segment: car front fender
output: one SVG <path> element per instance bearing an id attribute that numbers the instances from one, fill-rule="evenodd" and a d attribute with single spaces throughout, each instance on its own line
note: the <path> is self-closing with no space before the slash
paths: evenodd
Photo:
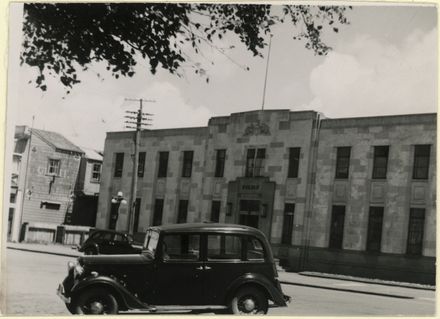
<path id="1" fill-rule="evenodd" d="M 130 309 L 143 309 L 149 307 L 141 301 L 123 286 L 124 285 L 114 279 L 107 276 L 99 276 L 95 277 L 87 277 L 82 279 L 76 284 L 72 288 L 70 293 L 73 297 L 85 289 L 97 286 L 104 287 L 117 294 L 116 298 L 123 302 L 126 307 Z"/>
<path id="2" fill-rule="evenodd" d="M 231 300 L 238 289 L 244 285 L 252 284 L 258 286 L 266 291 L 275 304 L 279 306 L 287 306 L 286 301 L 283 294 L 281 290 L 280 290 L 270 281 L 264 276 L 260 274 L 252 273 L 246 273 L 233 281 L 228 289 L 227 301 Z"/>

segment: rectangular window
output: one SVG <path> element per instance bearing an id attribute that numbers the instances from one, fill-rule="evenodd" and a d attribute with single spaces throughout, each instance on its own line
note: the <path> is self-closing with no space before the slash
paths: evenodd
<path id="1" fill-rule="evenodd" d="M 162 199 L 157 199 L 155 200 L 154 209 L 153 222 L 153 226 L 157 226 L 162 224 L 162 218 L 163 212 L 164 200 Z"/>
<path id="2" fill-rule="evenodd" d="M 242 260 L 242 242 L 240 236 L 225 234 L 220 235 L 207 235 L 207 244 L 208 250 L 207 254 L 208 260 Z"/>
<path id="3" fill-rule="evenodd" d="M 184 151 L 183 154 L 183 162 L 182 173 L 182 177 L 191 177 L 192 170 L 193 156 L 193 151 Z"/>
<path id="4" fill-rule="evenodd" d="M 343 241 L 343 237 L 345 217 L 345 206 L 332 206 L 332 216 L 330 230 L 329 248 L 342 249 Z"/>
<path id="5" fill-rule="evenodd" d="M 139 153 L 138 170 L 138 177 L 143 177 L 144 175 L 145 168 L 146 152 L 141 152 Z"/>
<path id="6" fill-rule="evenodd" d="M 408 233 L 407 244 L 407 255 L 422 255 L 423 243 L 424 230 L 425 218 L 425 208 L 411 208 L 410 213 Z"/>
<path id="7" fill-rule="evenodd" d="M 381 252 L 381 243 L 382 229 L 383 221 L 384 207 L 370 207 L 369 216 L 368 226 L 367 241 L 366 250 L 372 252 Z"/>
<path id="8" fill-rule="evenodd" d="M 92 166 L 92 170 L 91 179 L 92 182 L 98 182 L 100 181 L 101 171 L 102 164 L 98 163 L 94 163 Z"/>
<path id="9" fill-rule="evenodd" d="M 140 211 L 141 207 L 141 198 L 136 198 L 135 209 L 135 213 L 133 227 L 133 232 L 138 232 L 139 220 Z"/>
<path id="10" fill-rule="evenodd" d="M 187 222 L 188 206 L 188 200 L 181 200 L 179 201 L 178 212 L 177 223 L 185 223 Z"/>
<path id="11" fill-rule="evenodd" d="M 200 255 L 200 235 L 186 234 L 166 234 L 163 238 L 162 252 L 162 256 L 164 261 L 183 261 L 198 260 Z"/>
<path id="12" fill-rule="evenodd" d="M 214 222 L 219 222 L 220 212 L 220 207 L 221 201 L 212 201 L 211 212 L 211 221 Z"/>
<path id="13" fill-rule="evenodd" d="M 254 237 L 248 236 L 246 236 L 244 241 L 245 245 L 246 255 L 246 260 L 251 261 L 264 261 L 266 256 L 266 254 L 263 245 L 260 240 Z"/>
<path id="14" fill-rule="evenodd" d="M 295 204 L 291 203 L 287 203 L 285 204 L 284 215 L 282 233 L 281 243 L 284 244 L 290 245 L 291 244 L 293 229 L 294 216 Z"/>
<path id="15" fill-rule="evenodd" d="M 220 149 L 222 150 L 217 150 L 216 157 L 215 176 L 216 177 L 223 177 L 224 175 L 224 170 L 225 162 L 226 150 L 224 149 Z"/>
<path id="16" fill-rule="evenodd" d="M 53 202 L 42 201 L 40 204 L 40 208 L 42 208 L 52 210 L 60 210 L 61 204 Z"/>
<path id="17" fill-rule="evenodd" d="M 428 179 L 429 170 L 430 152 L 430 145 L 415 145 L 414 152 L 414 158 L 413 175 L 413 179 Z"/>
<path id="18" fill-rule="evenodd" d="M 257 177 L 262 176 L 264 165 L 266 150 L 264 149 L 253 149 L 253 148 L 247 150 L 246 166 L 245 176 L 248 177 Z"/>
<path id="19" fill-rule="evenodd" d="M 340 179 L 347 179 L 349 175 L 349 173 L 350 157 L 351 147 L 338 147 L 337 150 L 336 171 L 335 178 Z"/>
<path id="20" fill-rule="evenodd" d="M 60 171 L 60 160 L 54 159 L 50 159 L 49 158 L 48 163 L 47 173 L 51 175 L 59 175 Z"/>
<path id="21" fill-rule="evenodd" d="M 124 160 L 124 153 L 116 153 L 115 160 L 115 164 L 114 177 L 122 177 Z"/>
<path id="22" fill-rule="evenodd" d="M 288 178 L 296 178 L 298 177 L 298 173 L 300 154 L 300 148 L 298 147 L 294 147 L 296 148 L 289 148 L 289 159 L 288 174 Z"/>
<path id="23" fill-rule="evenodd" d="M 168 166 L 169 152 L 159 152 L 159 163 L 158 176 L 159 178 L 166 177 L 167 177 L 167 170 Z"/>
<path id="24" fill-rule="evenodd" d="M 374 149 L 373 169 L 372 176 L 373 179 L 386 179 L 387 171 L 387 166 L 389 151 L 389 146 L 375 146 Z"/>

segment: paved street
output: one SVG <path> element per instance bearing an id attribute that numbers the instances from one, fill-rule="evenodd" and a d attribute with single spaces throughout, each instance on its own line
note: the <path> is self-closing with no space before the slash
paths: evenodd
<path id="1" fill-rule="evenodd" d="M 400 315 L 413 316 L 435 315 L 435 291 L 397 287 L 393 287 L 339 280 L 309 277 L 285 273 L 279 277 L 283 281 L 290 276 L 297 284 L 283 284 L 283 291 L 294 298 L 288 308 L 271 308 L 269 314 L 275 315 L 322 316 L 363 316 L 367 315 L 376 316 Z M 6 250 L 7 272 L 6 290 L 7 304 L 6 315 L 64 315 L 68 314 L 63 303 L 58 298 L 55 293 L 55 289 L 66 273 L 66 263 L 75 258 L 8 249 Z"/>

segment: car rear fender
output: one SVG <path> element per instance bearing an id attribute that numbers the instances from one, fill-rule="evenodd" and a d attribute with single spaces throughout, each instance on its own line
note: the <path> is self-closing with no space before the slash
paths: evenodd
<path id="1" fill-rule="evenodd" d="M 266 294 L 276 305 L 281 306 L 287 306 L 286 302 L 283 295 L 281 291 L 278 290 L 276 286 L 272 283 L 264 276 L 259 274 L 251 273 L 247 273 L 238 278 L 232 282 L 228 289 L 227 300 L 227 305 L 234 296 L 236 291 L 242 287 L 246 285 L 253 285 L 258 287 L 263 290 Z"/>
<path id="2" fill-rule="evenodd" d="M 101 287 L 107 289 L 114 294 L 114 296 L 118 301 L 121 308 L 134 309 L 142 309 L 147 308 L 147 305 L 142 302 L 135 296 L 131 293 L 119 282 L 112 278 L 105 276 L 99 276 L 97 277 L 87 278 L 83 279 L 73 286 L 71 291 L 71 295 L 74 296 L 78 294 L 82 291 L 87 288 L 97 287 Z"/>

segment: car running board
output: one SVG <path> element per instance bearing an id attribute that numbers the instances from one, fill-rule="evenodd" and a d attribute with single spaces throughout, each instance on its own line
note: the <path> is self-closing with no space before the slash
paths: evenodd
<path id="1" fill-rule="evenodd" d="M 216 310 L 227 309 L 227 306 L 217 305 L 193 306 L 173 305 L 168 305 L 166 306 L 149 306 L 148 308 L 142 309 L 137 309 L 125 311 L 122 312 L 125 313 L 135 313 L 156 312 L 165 312 L 182 311 L 203 310 L 209 311 L 210 310 Z"/>

